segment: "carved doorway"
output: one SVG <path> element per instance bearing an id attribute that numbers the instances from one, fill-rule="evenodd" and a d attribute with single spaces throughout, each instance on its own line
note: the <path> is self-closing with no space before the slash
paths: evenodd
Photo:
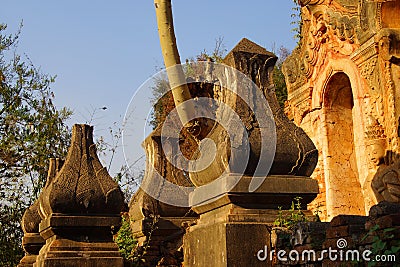
<path id="1" fill-rule="evenodd" d="M 351 84 L 349 77 L 344 72 L 338 72 L 330 77 L 324 91 L 324 108 L 325 118 L 326 140 L 324 148 L 325 160 L 325 180 L 327 193 L 326 196 L 328 219 L 340 214 L 344 214 L 365 215 L 364 202 L 358 175 L 357 160 L 356 161 L 357 154 L 354 137 L 354 116 L 361 116 L 355 113 L 353 96 Z"/>

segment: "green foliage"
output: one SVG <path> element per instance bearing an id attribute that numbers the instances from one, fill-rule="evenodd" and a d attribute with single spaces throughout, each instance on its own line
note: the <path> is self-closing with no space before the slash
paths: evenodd
<path id="1" fill-rule="evenodd" d="M 16 53 L 16 48 L 20 31 L 13 35 L 4 33 L 8 27 L 4 24 L 0 24 L 0 196 L 2 200 L 0 204 L 0 230 L 2 234 L 0 238 L 0 258 L 1 266 L 15 266 L 23 254 L 21 246 L 22 233 L 19 222 L 25 210 L 37 197 L 46 180 L 49 157 L 64 157 L 68 148 L 70 137 L 69 131 L 64 122 L 72 113 L 66 108 L 59 110 L 53 104 L 54 96 L 50 86 L 56 78 L 42 73 L 26 58 L 24 59 Z"/>
<path id="2" fill-rule="evenodd" d="M 275 86 L 275 93 L 279 104 L 282 109 L 283 109 L 288 96 L 287 93 L 287 89 L 284 75 L 281 69 L 281 66 L 275 66 L 273 72 L 273 79 Z"/>
<path id="3" fill-rule="evenodd" d="M 274 68 L 273 73 L 273 80 L 275 87 L 275 92 L 278 102 L 282 109 L 284 108 L 285 102 L 287 99 L 287 88 L 286 84 L 285 77 L 282 71 L 282 67 L 283 63 L 288 56 L 289 56 L 290 52 L 287 48 L 286 48 L 282 46 L 279 48 L 278 55 L 278 60 Z"/>
<path id="4" fill-rule="evenodd" d="M 150 126 L 151 124 L 154 130 L 159 124 L 163 122 L 169 113 L 174 107 L 174 103 L 171 91 L 168 92 L 169 86 L 167 75 L 159 77 L 154 78 L 154 85 L 152 88 L 153 97 L 152 99 L 154 110 L 152 114 L 152 119 L 150 122 Z"/>
<path id="5" fill-rule="evenodd" d="M 274 222 L 274 226 L 279 227 L 285 227 L 289 229 L 289 230 L 293 229 L 294 226 L 301 222 L 306 222 L 307 220 L 306 216 L 304 214 L 301 209 L 301 197 L 295 197 L 288 212 L 283 212 L 282 207 L 278 207 L 279 211 L 278 212 L 278 216 Z"/>
<path id="6" fill-rule="evenodd" d="M 24 211 L 26 207 L 22 202 L 18 202 L 10 205 L 2 205 L 0 215 L 0 227 L 1 231 L 0 240 L 0 266 L 6 267 L 16 266 L 21 258 L 24 256 L 24 253 L 21 246 L 21 242 L 23 235 L 22 231 L 20 230 L 20 226 L 19 222 Z"/>
<path id="7" fill-rule="evenodd" d="M 302 30 L 302 25 L 301 8 L 300 4 L 298 0 L 293 0 L 293 2 L 295 5 L 296 6 L 292 8 L 293 13 L 291 15 L 292 20 L 291 25 L 293 25 L 294 29 L 293 27 L 291 30 L 294 34 L 294 39 L 298 41 L 297 42 L 299 45 L 302 38 L 301 32 Z"/>
<path id="8" fill-rule="evenodd" d="M 132 234 L 132 230 L 130 226 L 131 221 L 130 221 L 128 213 L 124 213 L 122 216 L 121 226 L 117 233 L 114 236 L 114 242 L 119 246 L 119 250 L 125 261 L 125 266 L 136 267 L 141 266 L 146 263 L 144 257 L 147 251 L 150 246 L 150 241 L 152 237 L 153 232 L 157 229 L 158 216 L 150 216 L 151 220 L 149 227 L 149 232 L 146 240 L 140 247 L 137 241 Z"/>
<path id="9" fill-rule="evenodd" d="M 387 228 L 382 230 L 379 225 L 375 225 L 370 228 L 369 232 L 360 240 L 365 241 L 368 237 L 372 237 L 371 251 L 373 256 L 377 256 L 377 255 L 381 256 L 383 255 L 387 256 L 392 255 L 396 255 L 397 260 L 400 256 L 400 240 L 394 238 L 393 232 L 397 230 L 396 228 Z M 376 266 L 378 262 L 376 261 L 370 261 L 367 266 Z"/>
<path id="10" fill-rule="evenodd" d="M 130 226 L 130 220 L 128 215 L 123 213 L 121 222 L 121 226 L 117 233 L 114 237 L 114 242 L 118 245 L 119 249 L 120 252 L 124 259 L 131 260 L 133 260 L 134 255 L 134 251 L 137 245 L 137 241 L 134 237 Z"/>

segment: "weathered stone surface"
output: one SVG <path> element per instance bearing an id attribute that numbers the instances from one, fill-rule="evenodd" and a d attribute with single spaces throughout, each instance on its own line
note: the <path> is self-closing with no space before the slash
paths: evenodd
<path id="1" fill-rule="evenodd" d="M 71 146 L 64 164 L 58 173 L 55 168 L 50 167 L 48 180 L 38 200 L 39 205 L 38 212 L 41 218 L 38 230 L 36 224 L 34 228 L 47 243 L 40 250 L 33 267 L 84 266 L 123 266 L 123 259 L 120 254 L 117 245 L 113 242 L 111 230 L 113 226 L 118 227 L 121 219 L 120 213 L 126 209 L 122 193 L 118 186 L 112 179 L 105 168 L 103 168 L 97 156 L 92 136 L 93 128 L 87 125 L 74 125 L 72 137 Z"/>
<path id="2" fill-rule="evenodd" d="M 320 222 L 303 222 L 297 224 L 291 232 L 292 233 L 291 242 L 292 246 L 296 247 L 300 245 L 310 247 L 307 249 L 313 249 L 318 250 L 322 247 L 322 243 L 323 243 L 326 237 L 326 231 L 329 225 L 328 223 Z"/>
<path id="3" fill-rule="evenodd" d="M 239 116 L 246 126 L 250 144 L 250 154 L 248 163 L 243 175 L 235 173 L 235 158 L 231 159 L 234 163 L 225 164 L 229 159 L 229 144 L 221 141 L 217 142 L 219 153 L 212 165 L 207 170 L 196 173 L 190 173 L 190 178 L 197 187 L 189 196 L 192 209 L 201 215 L 196 225 L 188 227 L 184 238 L 184 265 L 189 267 L 202 266 L 214 266 L 218 267 L 237 266 L 272 266 L 271 251 L 270 230 L 279 213 L 278 206 L 288 210 L 294 198 L 298 196 L 302 197 L 303 208 L 314 199 L 319 190 L 317 182 L 307 177 L 314 169 L 317 159 L 318 153 L 312 142 L 302 130 L 289 121 L 280 109 L 274 91 L 271 78 L 271 73 L 276 60 L 275 56 L 261 47 L 244 38 L 228 55 L 225 59 L 225 63 L 239 70 L 249 77 L 257 86 L 248 87 L 249 99 L 253 99 L 256 94 L 254 90 L 261 90 L 271 107 L 277 130 L 277 148 L 270 175 L 255 173 L 261 152 L 265 145 L 260 143 L 258 124 L 253 120 L 251 109 L 236 96 L 227 94 L 221 97 L 227 101 Z M 217 126 L 207 137 L 215 141 L 220 140 L 226 140 L 219 137 L 224 134 Z M 250 185 L 255 180 L 260 186 L 253 191 L 249 191 Z M 303 210 L 305 217 L 310 218 L 313 213 Z M 258 259 L 257 254 L 265 256 L 265 260 Z M 229 174 L 221 175 L 224 171 Z"/>
<path id="4" fill-rule="evenodd" d="M 45 240 L 41 237 L 39 233 L 24 233 L 24 236 L 22 240 L 22 245 L 24 249 L 25 253 L 25 256 L 23 257 L 18 265 L 18 267 L 32 267 L 34 263 L 35 263 L 40 250 L 43 246 L 45 244 Z"/>
<path id="5" fill-rule="evenodd" d="M 271 248 L 269 244 L 269 233 L 267 225 L 254 221 L 254 222 L 243 220 L 239 222 L 231 223 L 222 220 L 218 222 L 209 221 L 209 224 L 200 224 L 190 228 L 184 237 L 184 253 L 185 257 L 184 266 L 213 266 L 217 267 L 226 266 L 271 266 L 271 262 L 265 261 L 261 261 L 257 259 L 257 254 L 259 250 L 263 250 L 267 246 L 269 252 Z M 223 215 L 224 211 L 222 211 L 221 216 Z"/>
<path id="6" fill-rule="evenodd" d="M 173 149 L 177 149 L 171 143 L 180 141 L 178 139 L 167 136 L 169 140 L 162 140 L 161 129 L 161 124 L 145 139 L 142 145 L 146 152 L 146 166 L 145 175 L 140 188 L 132 198 L 129 204 L 129 217 L 131 221 L 131 228 L 135 237 L 138 241 L 140 247 L 147 245 L 151 248 L 144 256 L 146 266 L 161 266 L 171 259 L 175 254 L 179 254 L 178 248 L 181 243 L 184 232 L 183 224 L 189 224 L 198 217 L 189 207 L 178 207 L 164 203 L 158 199 L 154 196 L 168 196 L 169 200 L 177 199 L 181 199 L 185 197 L 184 193 L 177 195 L 176 192 L 170 192 L 164 185 L 165 180 L 180 186 L 189 187 L 193 185 L 184 172 L 172 164 L 170 156 L 176 154 L 175 150 L 171 151 L 170 155 L 166 155 L 163 149 L 162 142 Z M 166 252 L 166 246 L 178 247 L 174 252 Z M 154 179 L 157 174 L 164 179 L 161 181 Z"/>
<path id="7" fill-rule="evenodd" d="M 389 228 L 395 226 L 400 226 L 400 210 L 399 213 L 395 214 L 388 215 L 381 217 L 375 221 L 380 227 L 381 228 Z"/>
<path id="8" fill-rule="evenodd" d="M 322 220 L 329 220 L 340 214 L 365 215 L 368 210 L 379 201 L 385 200 L 399 202 L 399 181 L 397 172 L 393 173 L 393 168 L 398 169 L 397 163 L 386 164 L 384 158 L 388 151 L 395 154 L 399 153 L 398 127 L 400 111 L 396 93 L 400 87 L 399 73 L 400 67 L 400 33 L 398 16 L 392 15 L 400 10 L 400 1 L 337 0 L 333 1 L 306 0 L 301 2 L 302 20 L 302 38 L 300 44 L 288 58 L 283 65 L 288 91 L 288 99 L 285 111 L 313 140 L 320 153 L 320 159 L 313 176 L 320 183 L 320 194 L 311 206 L 315 208 L 319 206 Z"/>
<path id="9" fill-rule="evenodd" d="M 190 195 L 190 201 L 192 208 L 196 213 L 200 214 L 231 203 L 247 208 L 266 209 L 276 209 L 280 206 L 283 209 L 290 209 L 291 203 L 295 197 L 301 197 L 301 203 L 305 209 L 310 202 L 315 198 L 318 193 L 318 186 L 316 181 L 307 177 L 289 176 L 267 176 L 262 184 L 253 192 L 249 193 L 249 185 L 252 180 L 257 178 L 246 176 L 241 177 L 237 184 L 232 186 L 232 181 L 236 181 L 234 173 L 225 177 L 221 177 L 219 185 L 216 185 L 211 188 L 207 187 L 202 187 L 196 188 L 194 192 Z"/>
<path id="10" fill-rule="evenodd" d="M 376 255 L 383 255 L 384 251 L 378 252 L 378 243 L 383 242 L 387 249 L 395 248 L 390 254 L 394 256 L 398 259 L 400 252 L 394 252 L 399 243 L 399 226 L 389 226 L 397 221 L 398 214 L 390 214 L 391 212 L 387 210 L 388 214 L 376 220 L 369 216 L 361 216 L 341 215 L 336 217 L 329 223 L 313 222 L 299 223 L 293 232 L 289 231 L 278 234 L 275 238 L 274 243 L 279 245 L 272 247 L 276 250 L 284 250 L 287 254 L 291 252 L 295 255 L 303 255 L 302 253 L 308 250 L 313 250 L 314 254 L 304 254 L 312 257 L 293 261 L 277 260 L 275 266 L 354 266 L 356 260 L 360 266 L 367 266 L 369 263 L 362 258 L 362 253 L 367 249 L 371 251 L 375 251 Z M 381 266 L 396 266 L 397 261 L 385 262 Z M 370 231 L 371 227 L 367 227 L 368 223 L 374 225 L 374 230 Z M 382 224 L 376 223 L 379 219 Z M 380 228 L 375 228 L 378 224 Z M 292 243 L 287 241 L 292 239 Z M 328 253 L 331 249 L 332 253 Z M 341 257 L 341 250 L 343 253 Z"/>
<path id="11" fill-rule="evenodd" d="M 32 267 L 35 262 L 40 250 L 43 246 L 45 242 L 44 238 L 40 235 L 39 224 L 40 226 L 41 218 L 39 212 L 39 202 L 37 199 L 25 212 L 22 218 L 21 224 L 24 234 L 22 241 L 22 245 L 26 254 L 20 262 L 18 267 Z M 60 169 L 63 163 L 60 159 L 51 158 L 49 161 L 49 168 L 46 183 L 44 188 L 47 188 L 50 183 Z"/>
<path id="12" fill-rule="evenodd" d="M 305 197 L 304 206 L 319 192 L 316 182 L 306 177 L 281 177 L 273 176 L 267 178 L 264 183 L 253 193 L 248 192 L 249 179 L 242 179 L 234 188 L 227 192 L 227 196 L 209 201 L 205 204 L 192 208 L 201 215 L 195 226 L 191 226 L 187 229 L 183 242 L 185 262 L 185 266 L 251 266 L 265 266 L 266 262 L 261 262 L 256 258 L 255 253 L 264 248 L 265 245 L 269 246 L 269 230 L 278 215 L 278 205 L 289 209 L 293 197 L 300 195 Z M 189 218 L 167 218 L 157 223 L 157 230 L 152 233 L 158 235 L 163 231 L 165 239 L 179 229 L 179 223 L 169 224 L 174 220 L 181 223 L 187 222 Z M 313 216 L 311 212 L 304 211 L 305 216 L 311 220 Z M 241 251 L 244 241 L 249 248 L 246 252 Z M 157 257 L 157 251 L 154 255 L 147 256 L 150 260 Z M 134 226 L 134 229 L 144 229 L 144 226 Z M 259 231 L 265 233 L 265 237 L 259 237 Z M 253 237 L 257 230 L 257 238 Z M 153 247 L 159 247 L 153 242 Z M 205 194 L 200 194 L 202 198 Z"/>
<path id="13" fill-rule="evenodd" d="M 260 46 L 245 38 L 236 45 L 224 60 L 225 64 L 239 71 L 254 83 L 247 82 L 236 74 L 227 70 L 221 74 L 216 71 L 215 78 L 218 82 L 234 87 L 231 83 L 224 81 L 234 81 L 240 85 L 237 90 L 243 90 L 241 97 L 223 88 L 215 87 L 213 97 L 224 101 L 238 116 L 245 127 L 248 138 L 248 143 L 244 138 L 237 144 L 233 146 L 236 150 L 232 152 L 228 134 L 219 124 L 212 128 L 207 137 L 215 142 L 217 146 L 217 154 L 213 162 L 204 170 L 190 174 L 190 178 L 196 186 L 204 185 L 213 181 L 219 177 L 226 171 L 230 173 L 243 173 L 250 176 L 283 175 L 310 176 L 316 165 L 318 157 L 318 152 L 310 139 L 303 130 L 291 122 L 285 115 L 281 109 L 276 98 L 274 85 L 272 81 L 272 73 L 277 57 Z M 255 106 L 252 102 L 256 99 L 265 97 L 272 112 L 271 118 L 276 126 L 276 132 L 270 131 L 262 131 L 253 111 Z M 262 172 L 257 168 L 262 153 L 269 149 L 268 144 L 262 143 L 262 138 L 268 141 L 276 139 L 276 149 L 271 169 Z M 244 169 L 239 171 L 243 162 L 248 162 Z M 199 157 L 195 152 L 194 158 Z M 234 135 L 240 136 L 241 132 Z M 249 154 L 248 159 L 244 156 Z"/>
<path id="14" fill-rule="evenodd" d="M 200 213 L 200 218 L 195 225 L 188 228 L 184 238 L 184 266 L 271 266 L 271 260 L 261 261 L 257 259 L 257 252 L 267 247 L 269 252 L 271 251 L 270 238 L 270 230 L 279 213 L 278 206 L 283 206 L 283 209 L 289 209 L 292 198 L 296 195 L 304 196 L 308 193 L 315 196 L 318 191 L 316 181 L 303 177 L 292 178 L 272 176 L 265 179 L 264 183 L 254 192 L 248 193 L 248 180 L 243 179 L 222 198 L 216 198 L 206 204 L 193 207 L 196 212 Z M 309 210 L 302 211 L 309 221 L 315 218 Z M 305 205 L 314 198 L 306 198 Z M 289 212 L 284 210 L 282 215 L 286 216 Z M 204 197 L 204 193 L 199 196 Z M 265 194 L 262 192 L 270 192 Z"/>
<path id="15" fill-rule="evenodd" d="M 371 185 L 373 191 L 376 197 L 377 201 L 385 201 L 397 203 L 400 203 L 400 161 L 396 157 L 394 162 L 390 162 L 386 164 L 381 164 L 377 170 L 372 180 Z"/>
<path id="16" fill-rule="evenodd" d="M 71 146 L 64 164 L 61 170 L 42 193 L 40 200 L 41 212 L 41 216 L 45 217 L 53 213 L 89 214 L 117 214 L 126 208 L 122 192 L 107 171 L 101 164 L 96 153 L 96 148 L 93 142 L 93 128 L 87 125 L 74 125 Z"/>
<path id="17" fill-rule="evenodd" d="M 364 225 L 346 225 L 342 226 L 338 226 L 329 228 L 326 233 L 327 238 L 331 238 L 331 239 L 335 238 L 346 237 L 350 236 L 354 234 L 362 234 L 365 229 Z"/>
<path id="18" fill-rule="evenodd" d="M 372 207 L 371 208 L 369 212 L 369 216 L 374 219 L 387 215 L 399 213 L 400 209 L 400 204 L 398 203 L 392 203 L 383 201 Z"/>
<path id="19" fill-rule="evenodd" d="M 367 217 L 365 216 L 347 215 L 338 215 L 331 220 L 330 224 L 332 227 L 341 226 L 345 226 L 350 224 L 355 225 L 363 225 L 366 223 Z"/>

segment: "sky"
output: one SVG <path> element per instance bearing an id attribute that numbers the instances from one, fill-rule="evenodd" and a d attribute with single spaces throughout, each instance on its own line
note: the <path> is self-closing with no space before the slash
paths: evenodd
<path id="1" fill-rule="evenodd" d="M 69 107 L 74 113 L 67 124 L 82 123 L 89 123 L 95 126 L 95 136 L 103 136 L 108 140 L 110 127 L 118 128 L 121 124 L 128 105 L 137 88 L 163 66 L 163 62 L 159 43 L 153 0 L 83 1 L 72 0 L 66 1 L 42 0 L 38 1 L 20 0 L 2 0 L 0 12 L 0 22 L 8 25 L 7 33 L 15 33 L 23 20 L 23 25 L 18 47 L 18 53 L 27 55 L 31 61 L 45 73 L 58 76 L 52 87 L 57 107 Z M 291 50 L 296 46 L 291 23 L 294 4 L 292 0 L 277 1 L 261 0 L 242 1 L 214 0 L 190 1 L 177 0 L 172 1 L 176 38 L 182 62 L 204 50 L 212 51 L 218 38 L 222 37 L 227 50 L 232 49 L 244 36 L 271 51 L 283 46 Z M 119 166 L 123 158 L 120 150 L 112 166 Z M 105 163 L 110 158 L 104 158 Z M 116 171 L 118 167 L 111 169 Z"/>

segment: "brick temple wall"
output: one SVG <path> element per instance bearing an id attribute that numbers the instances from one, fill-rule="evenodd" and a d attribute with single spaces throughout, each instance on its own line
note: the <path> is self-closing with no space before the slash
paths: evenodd
<path id="1" fill-rule="evenodd" d="M 382 200 L 399 201 L 399 196 L 391 194 L 385 180 L 390 179 L 393 186 L 398 188 L 400 184 L 399 172 L 395 171 L 394 177 L 386 177 L 399 160 L 399 155 L 400 81 L 400 24 L 398 16 L 392 16 L 394 12 L 400 13 L 400 1 L 335 0 L 331 1 L 301 0 L 302 28 L 300 44 L 287 59 L 283 65 L 288 91 L 288 99 L 285 110 L 286 114 L 310 136 L 319 151 L 319 159 L 317 167 L 312 177 L 319 182 L 320 194 L 309 207 L 315 210 L 319 209 L 322 220 L 329 221 L 338 214 L 365 215 L 372 206 Z"/>

